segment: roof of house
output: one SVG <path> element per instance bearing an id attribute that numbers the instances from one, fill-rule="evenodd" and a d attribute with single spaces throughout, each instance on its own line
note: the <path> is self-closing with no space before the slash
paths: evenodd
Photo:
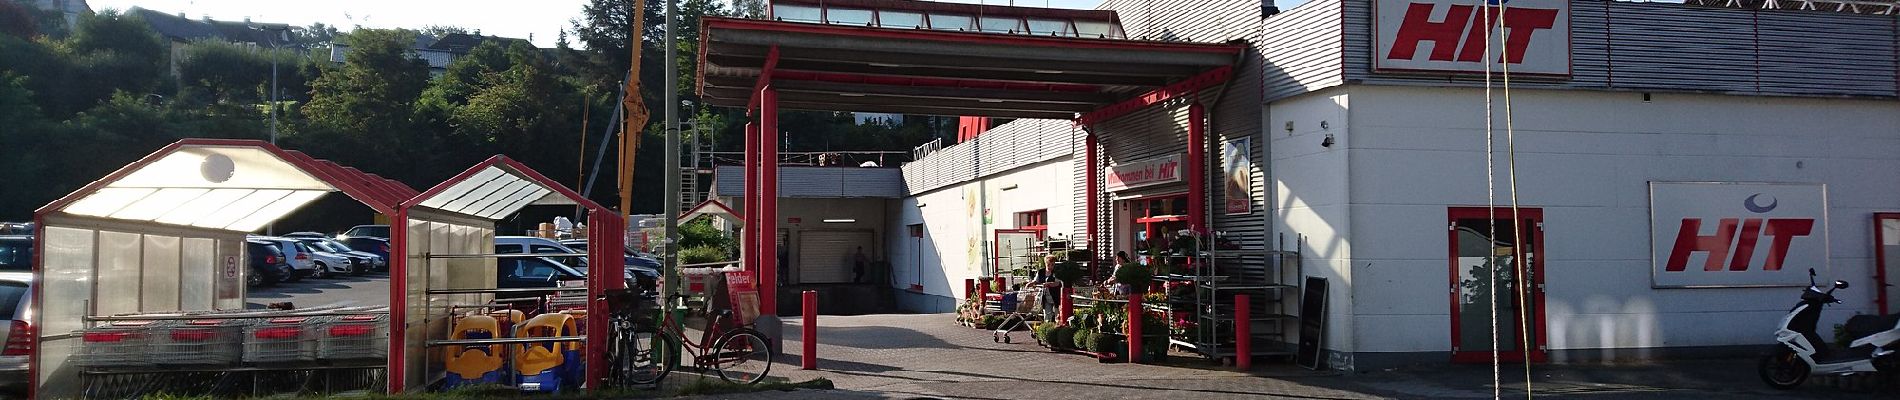
<path id="1" fill-rule="evenodd" d="M 523 39 L 456 33 L 451 33 L 426 46 L 419 46 L 419 48 L 425 47 L 430 49 L 447 51 L 459 54 L 466 53 L 486 41 L 491 40 L 511 41 L 528 42 Z"/>
<path id="2" fill-rule="evenodd" d="M 896 168 L 821 167 L 783 165 L 779 168 L 780 182 L 780 197 L 789 198 L 902 198 L 905 193 L 901 171 Z M 718 166 L 715 170 L 715 195 L 724 197 L 741 196 L 745 192 L 744 169 L 740 166 Z"/>

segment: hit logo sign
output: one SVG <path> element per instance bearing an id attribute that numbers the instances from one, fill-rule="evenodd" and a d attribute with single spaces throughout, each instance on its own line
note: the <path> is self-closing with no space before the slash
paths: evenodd
<path id="1" fill-rule="evenodd" d="M 1826 265 L 1825 188 L 1820 185 L 1722 183 L 1671 183 L 1651 182 L 1652 256 L 1655 284 L 1660 287 L 1772 286 L 1806 284 L 1806 268 L 1824 269 Z"/>
<path id="2" fill-rule="evenodd" d="M 1493 72 L 1502 71 L 1507 63 L 1512 74 L 1568 75 L 1570 71 L 1569 1 L 1565 0 L 1465 0 L 1378 0 L 1375 7 L 1375 33 L 1378 42 L 1373 55 L 1375 69 L 1382 71 L 1408 72 L 1414 71 L 1484 72 L 1488 44 Z"/>

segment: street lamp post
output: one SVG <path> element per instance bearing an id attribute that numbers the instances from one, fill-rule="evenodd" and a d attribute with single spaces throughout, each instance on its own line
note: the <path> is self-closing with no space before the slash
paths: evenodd
<path id="1" fill-rule="evenodd" d="M 287 27 L 280 26 L 274 27 L 260 27 L 253 25 L 251 29 L 273 33 L 266 36 L 266 40 L 273 50 L 270 56 L 272 69 L 269 96 L 269 115 L 271 120 L 269 141 L 273 145 L 277 144 L 278 128 L 278 122 L 277 111 L 280 98 L 278 80 L 278 59 L 280 47 L 278 43 L 279 36 L 287 33 Z M 286 42 L 289 38 L 280 38 Z"/>

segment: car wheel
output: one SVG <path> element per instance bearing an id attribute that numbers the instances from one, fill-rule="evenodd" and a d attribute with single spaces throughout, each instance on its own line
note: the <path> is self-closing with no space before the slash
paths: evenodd
<path id="1" fill-rule="evenodd" d="M 297 282 L 302 280 L 304 278 L 293 268 L 285 274 L 286 278 L 282 282 Z"/>
<path id="2" fill-rule="evenodd" d="M 246 277 L 246 283 L 248 287 L 258 287 L 263 285 L 265 278 L 261 272 L 254 270 L 249 272 Z"/>

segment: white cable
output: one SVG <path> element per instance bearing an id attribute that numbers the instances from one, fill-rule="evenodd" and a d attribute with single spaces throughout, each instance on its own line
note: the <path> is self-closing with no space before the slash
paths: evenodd
<path id="1" fill-rule="evenodd" d="M 1492 26 L 1487 26 L 1486 39 L 1483 57 L 1485 90 L 1484 119 L 1487 209 L 1487 248 L 1485 277 L 1489 294 L 1490 349 L 1491 355 L 1494 399 L 1501 399 L 1501 361 L 1498 346 L 1499 336 L 1497 290 L 1497 265 L 1495 256 L 1498 245 L 1496 238 L 1496 211 L 1494 139 L 1492 101 L 1491 47 L 1489 39 Z M 1491 7 L 1487 4 L 1479 4 L 1483 12 L 1482 19 L 1488 23 L 1495 24 L 1491 16 Z"/>
<path id="2" fill-rule="evenodd" d="M 1522 344 L 1520 350 L 1525 356 L 1524 363 L 1526 399 L 1534 398 L 1532 387 L 1532 374 L 1529 355 L 1533 352 L 1530 328 L 1528 304 L 1533 289 L 1528 285 L 1526 273 L 1530 272 L 1528 268 L 1516 268 L 1520 264 L 1528 266 L 1529 261 L 1524 258 L 1524 248 L 1528 245 L 1523 239 L 1525 230 L 1535 228 L 1531 225 L 1517 226 L 1521 220 L 1517 182 L 1513 101 L 1511 95 L 1509 64 L 1510 54 L 1503 35 L 1498 35 L 1501 53 L 1506 62 L 1501 63 L 1504 99 L 1507 146 L 1507 166 L 1511 207 L 1511 216 L 1514 229 L 1512 264 L 1515 281 L 1514 287 L 1517 291 L 1520 328 L 1518 335 Z M 1498 24 L 1501 29 L 1505 24 L 1505 18 L 1508 14 L 1508 3 L 1500 2 Z"/>

